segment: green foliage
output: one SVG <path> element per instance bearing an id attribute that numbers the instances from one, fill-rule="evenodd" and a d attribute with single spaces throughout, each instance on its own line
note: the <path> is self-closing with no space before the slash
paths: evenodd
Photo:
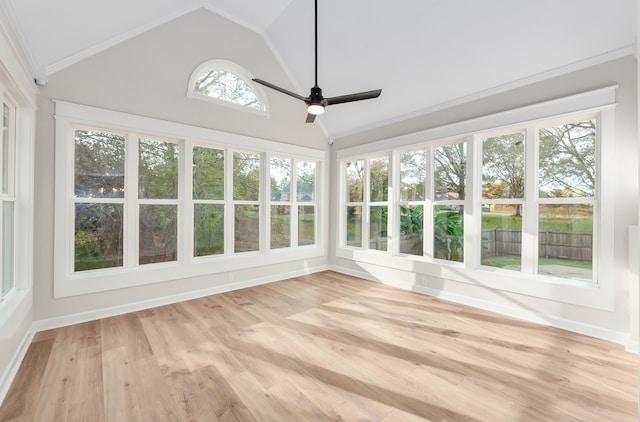
<path id="1" fill-rule="evenodd" d="M 465 198 L 466 186 L 465 188 L 466 168 L 466 142 L 461 142 L 456 144 L 446 145 L 435 148 L 434 153 L 434 189 L 436 199 L 457 199 L 461 200 Z"/>
<path id="2" fill-rule="evenodd" d="M 85 198 L 94 197 L 124 197 L 124 189 L 125 141 L 123 136 L 107 132 L 96 132 L 85 130 L 75 130 L 75 137 L 74 192 L 76 196 Z"/>
<path id="3" fill-rule="evenodd" d="M 102 268 L 121 266 L 123 257 L 122 205 L 114 204 L 76 204 L 75 215 L 74 259 L 76 271 L 81 271 Z"/>
<path id="4" fill-rule="evenodd" d="M 401 235 L 417 235 L 422 241 L 423 232 L 424 210 L 422 205 L 414 207 L 408 207 L 400 206 L 400 231 Z"/>
<path id="5" fill-rule="evenodd" d="M 388 178 L 389 174 L 388 169 L 388 157 L 380 157 L 382 158 L 371 159 L 369 162 L 369 168 L 370 178 L 369 182 L 370 188 L 370 201 L 386 201 L 388 198 Z"/>
<path id="6" fill-rule="evenodd" d="M 364 161 L 362 160 L 347 163 L 346 168 L 347 194 L 347 202 L 363 202 L 363 191 L 364 169 Z"/>
<path id="7" fill-rule="evenodd" d="M 83 230 L 78 230 L 75 235 L 75 271 L 81 271 L 111 267 L 110 260 L 103 255 L 100 249 L 99 240 L 97 237 Z"/>
<path id="8" fill-rule="evenodd" d="M 452 210 L 442 205 L 434 207 L 434 257 L 439 258 L 456 261 L 463 261 L 464 231 L 464 224 L 462 211 Z"/>
<path id="9" fill-rule="evenodd" d="M 192 190 L 194 199 L 220 200 L 224 200 L 224 151 L 205 147 L 193 147 L 193 186 Z"/>
<path id="10" fill-rule="evenodd" d="M 139 144 L 139 160 L 138 165 L 139 193 L 139 198 L 164 199 L 176 199 L 178 196 L 178 176 L 179 148 L 177 144 L 173 143 L 150 139 L 140 139 Z"/>
<path id="11" fill-rule="evenodd" d="M 194 204 L 194 256 L 204 256 L 224 253 L 224 205 L 220 204 Z"/>
<path id="12" fill-rule="evenodd" d="M 525 153 L 524 148 L 525 142 L 524 133 L 520 132 L 511 134 L 488 138 L 484 140 L 482 145 L 483 153 L 482 173 L 483 185 L 483 196 L 487 198 L 523 198 L 525 186 Z"/>
<path id="13" fill-rule="evenodd" d="M 246 153 L 234 152 L 233 169 L 233 200 L 255 201 L 259 201 L 260 181 L 260 166 L 261 162 L 259 154 Z"/>
<path id="14" fill-rule="evenodd" d="M 517 216 L 511 211 L 502 212 L 500 211 L 482 212 L 482 228 L 485 229 L 499 228 L 518 229 L 522 229 L 522 216 Z"/>
<path id="15" fill-rule="evenodd" d="M 400 156 L 400 189 L 401 199 L 405 201 L 417 201 L 425 199 L 425 191 L 426 169 L 427 165 L 426 160 L 426 154 L 424 150 L 404 152 Z"/>
<path id="16" fill-rule="evenodd" d="M 542 197 L 589 197 L 595 195 L 596 179 L 596 120 L 590 120 L 581 122 L 561 125 L 541 129 L 539 133 L 540 142 L 539 165 L 540 193 Z"/>

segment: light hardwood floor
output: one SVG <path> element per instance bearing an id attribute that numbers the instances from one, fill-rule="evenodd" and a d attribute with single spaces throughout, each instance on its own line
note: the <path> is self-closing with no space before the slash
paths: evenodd
<path id="1" fill-rule="evenodd" d="M 277 421 L 503 421 L 638 421 L 638 358 L 616 344 L 467 307 L 332 272 L 322 273 L 38 333 L 0 410 L 0 421 Z"/>

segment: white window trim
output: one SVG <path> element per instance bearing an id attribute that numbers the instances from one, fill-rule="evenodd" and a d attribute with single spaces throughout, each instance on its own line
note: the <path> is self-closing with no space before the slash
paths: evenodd
<path id="1" fill-rule="evenodd" d="M 261 224 L 261 251 L 231 255 L 225 247 L 225 255 L 216 255 L 204 257 L 193 257 L 192 248 L 185 244 L 192 241 L 192 222 L 190 216 L 191 195 L 183 194 L 180 200 L 184 217 L 179 219 L 178 232 L 185 234 L 179 238 L 181 250 L 178 261 L 122 268 L 114 268 L 91 271 L 74 272 L 68 256 L 73 256 L 73 236 L 69 236 L 74 226 L 72 209 L 73 197 L 73 165 L 69 165 L 73 153 L 72 128 L 79 125 L 131 133 L 143 133 L 147 136 L 181 140 L 185 151 L 196 145 L 210 146 L 228 151 L 241 150 L 279 153 L 317 162 L 317 216 L 319 227 L 327 227 L 328 222 L 327 213 L 318 205 L 326 203 L 328 178 L 321 170 L 327 158 L 326 151 L 271 141 L 140 116 L 60 101 L 55 101 L 55 116 L 56 156 L 55 181 L 54 298 L 66 297 L 204 275 L 325 256 L 326 249 L 324 230 L 316 231 L 316 245 L 287 250 L 286 254 L 269 253 L 263 242 L 268 225 Z M 191 179 L 181 175 L 182 192 L 191 192 L 191 186 L 185 186 Z M 268 177 L 268 166 L 263 165 L 261 178 Z M 264 192 L 261 201 L 261 208 L 266 207 Z M 184 153 L 182 159 L 188 159 L 191 155 Z"/>
<path id="2" fill-rule="evenodd" d="M 319 211 L 318 204 L 318 186 L 320 163 L 314 160 L 302 159 L 289 155 L 266 153 L 265 165 L 270 167 L 267 169 L 269 177 L 265 177 L 263 185 L 267 204 L 265 208 L 265 221 L 270 223 L 271 217 L 271 207 L 280 205 L 289 207 L 290 217 L 290 246 L 279 248 L 271 248 L 271 232 L 267 230 L 265 241 L 265 247 L 270 249 L 271 253 L 288 253 L 293 248 L 311 248 L 315 247 L 318 241 L 318 218 L 314 218 L 314 244 L 306 245 L 299 245 L 299 224 L 298 222 L 300 206 L 313 206 L 317 216 Z M 290 187 L 289 201 L 277 201 L 271 200 L 271 189 L 270 166 L 271 158 L 277 158 L 288 159 L 291 163 Z M 297 164 L 302 161 L 314 162 L 315 168 L 314 201 L 299 201 L 297 197 L 297 182 L 298 178 L 297 169 Z"/>
<path id="3" fill-rule="evenodd" d="M 15 200 L 14 213 L 14 271 L 15 287 L 0 303 L 0 330 L 21 309 L 28 309 L 33 302 L 31 297 L 33 274 L 33 228 L 34 192 L 33 188 L 34 170 L 35 109 L 25 106 L 21 103 L 17 103 L 16 109 L 15 130 L 16 141 L 15 146 L 15 177 L 14 196 Z"/>
<path id="4" fill-rule="evenodd" d="M 344 163 L 387 150 L 396 150 L 427 145 L 446 139 L 463 137 L 525 123 L 531 125 L 538 121 L 547 120 L 578 114 L 600 113 L 600 134 L 599 145 L 606 145 L 613 142 L 615 133 L 615 93 L 617 85 L 604 88 L 483 117 L 376 142 L 337 151 L 337 166 L 341 169 L 339 207 L 340 205 L 339 232 L 336 255 L 340 258 L 412 272 L 422 275 L 426 279 L 431 277 L 465 283 L 602 310 L 613 311 L 615 303 L 614 234 L 612 229 L 604 230 L 600 221 L 614 221 L 613 207 L 598 207 L 598 217 L 594 224 L 594 244 L 598 249 L 598 256 L 593 268 L 595 283 L 587 284 L 571 280 L 483 267 L 478 268 L 478 259 L 473 251 L 465 250 L 465 264 L 413 256 L 382 254 L 358 248 L 347 248 L 342 241 L 344 234 L 344 218 L 342 210 L 345 204 Z M 597 203 L 610 205 L 615 199 L 615 184 L 603 178 L 602 174 L 611 174 L 615 164 L 612 148 L 599 148 Z M 465 208 L 465 244 L 473 244 L 477 241 L 478 224 Z M 467 147 L 468 161 L 467 176 L 479 170 L 473 168 L 475 148 L 471 145 Z M 473 186 L 468 182 L 467 198 L 474 198 Z M 393 166 L 390 181 L 398 179 Z"/>
<path id="5" fill-rule="evenodd" d="M 222 59 L 213 59 L 202 63 L 194 69 L 189 80 L 186 95 L 188 98 L 200 100 L 227 107 L 239 111 L 247 112 L 259 115 L 265 117 L 269 118 L 269 110 L 267 98 L 261 86 L 252 81 L 253 75 L 243 67 L 234 62 Z M 253 92 L 256 96 L 260 105 L 260 109 L 245 106 L 213 97 L 194 91 L 195 83 L 205 69 L 214 69 L 226 71 L 235 74 L 251 87 Z"/>

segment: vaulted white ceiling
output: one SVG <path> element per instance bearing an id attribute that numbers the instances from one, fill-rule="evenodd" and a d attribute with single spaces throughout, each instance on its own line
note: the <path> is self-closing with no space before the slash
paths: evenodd
<path id="1" fill-rule="evenodd" d="M 377 99 L 329 107 L 319 121 L 335 136 L 343 135 L 510 88 L 582 67 L 633 53 L 635 46 L 635 0 L 394 0 L 319 0 L 319 83 L 326 97 L 379 88 L 383 94 Z M 206 8 L 261 34 L 265 38 L 300 94 L 306 95 L 313 84 L 313 0 L 55 0 L 0 0 L 14 24 L 36 77 L 44 78 L 91 55 L 198 8 Z M 301 102 L 300 113 L 290 118 L 303 120 L 306 112 Z"/>

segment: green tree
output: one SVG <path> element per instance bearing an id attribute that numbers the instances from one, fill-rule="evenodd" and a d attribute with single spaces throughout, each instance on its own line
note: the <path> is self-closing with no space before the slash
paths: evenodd
<path id="1" fill-rule="evenodd" d="M 483 191 L 483 197 L 490 199 L 497 199 L 524 198 L 525 180 L 525 165 L 524 132 L 517 133 L 488 138 L 483 141 L 483 165 L 482 169 Z M 521 212 L 521 206 L 516 203 L 515 214 L 519 216 Z"/>
<path id="2" fill-rule="evenodd" d="M 235 152 L 233 163 L 233 199 L 244 201 L 259 201 L 260 179 L 260 154 Z"/>
<path id="3" fill-rule="evenodd" d="M 193 199 L 214 200 L 224 200 L 224 151 L 216 149 L 203 147 L 193 147 L 193 188 L 192 186 Z"/>
<path id="4" fill-rule="evenodd" d="M 386 201 L 388 198 L 388 180 L 389 174 L 388 157 L 380 157 L 382 158 L 371 159 L 369 162 L 369 170 L 370 178 L 369 182 L 370 192 L 370 201 Z"/>
<path id="5" fill-rule="evenodd" d="M 434 149 L 434 186 L 436 199 L 457 199 L 461 200 L 465 198 L 466 158 L 466 143 L 463 142 L 439 147 Z"/>
<path id="6" fill-rule="evenodd" d="M 539 157 L 539 167 L 540 195 L 550 197 L 587 197 L 594 196 L 596 183 L 596 120 L 589 120 L 576 123 L 560 125 L 541 129 L 539 133 L 540 144 Z"/>
<path id="7" fill-rule="evenodd" d="M 179 149 L 178 144 L 174 143 L 151 139 L 140 139 L 139 144 L 138 178 L 139 184 L 138 189 L 139 198 L 164 199 L 178 199 L 178 182 Z"/>
<path id="8" fill-rule="evenodd" d="M 401 199 L 404 201 L 420 201 L 425 199 L 425 190 L 426 170 L 427 166 L 426 159 L 426 155 L 424 150 L 404 152 L 400 156 L 400 168 L 401 178 L 400 187 Z"/>
<path id="9" fill-rule="evenodd" d="M 347 202 L 362 202 L 363 198 L 364 165 L 364 160 L 357 160 L 346 164 L 346 179 L 348 191 L 347 194 Z"/>

